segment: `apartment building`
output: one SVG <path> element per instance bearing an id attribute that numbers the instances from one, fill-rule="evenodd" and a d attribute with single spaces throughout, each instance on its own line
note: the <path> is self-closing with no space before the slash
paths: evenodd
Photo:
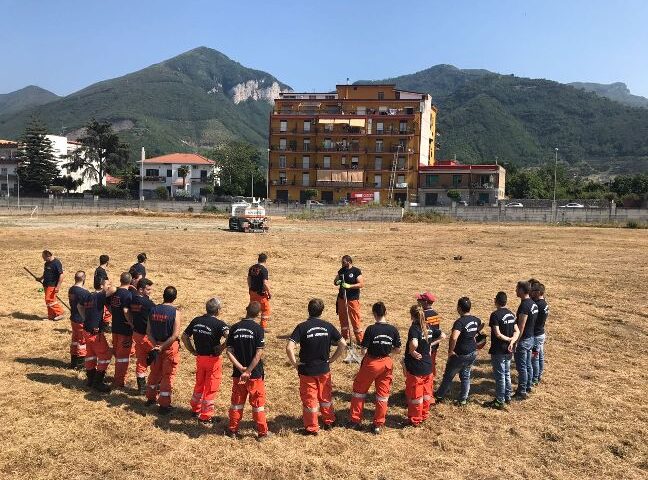
<path id="1" fill-rule="evenodd" d="M 455 190 L 459 192 L 461 199 L 470 205 L 492 205 L 505 198 L 505 191 L 506 171 L 501 165 L 464 165 L 456 161 L 449 160 L 447 161 L 439 161 L 434 165 L 420 167 L 419 175 L 418 203 L 422 206 L 449 205 L 452 201 L 447 195 L 448 191 Z"/>
<path id="2" fill-rule="evenodd" d="M 17 178 L 16 174 L 17 164 L 18 143 L 10 140 L 4 140 L 0 139 L 0 195 L 5 196 L 13 196 L 17 195 Z"/>
<path id="3" fill-rule="evenodd" d="M 416 202 L 419 165 L 434 165 L 436 111 L 429 94 L 397 90 L 394 85 L 338 85 L 333 93 L 305 93 L 283 92 L 275 100 L 269 123 L 269 195 L 272 200 L 283 202 L 303 202 L 315 192 L 315 198 L 328 204 L 359 197 L 371 197 L 379 203 L 395 203 Z"/>

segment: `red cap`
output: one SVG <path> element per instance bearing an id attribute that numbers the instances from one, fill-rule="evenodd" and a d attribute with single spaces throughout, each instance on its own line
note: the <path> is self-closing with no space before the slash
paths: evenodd
<path id="1" fill-rule="evenodd" d="M 423 300 L 432 303 L 437 301 L 437 297 L 433 294 L 430 292 L 426 292 L 415 295 L 416 300 Z"/>

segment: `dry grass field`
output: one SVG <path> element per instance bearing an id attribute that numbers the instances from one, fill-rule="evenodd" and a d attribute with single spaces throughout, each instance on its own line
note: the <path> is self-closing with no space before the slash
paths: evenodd
<path id="1" fill-rule="evenodd" d="M 340 479 L 442 478 L 447 479 L 562 479 L 569 478 L 644 479 L 648 477 L 648 360 L 646 356 L 648 336 L 648 230 L 462 224 L 430 225 L 275 221 L 269 235 L 235 234 L 221 230 L 226 221 L 186 217 L 106 216 L 0 218 L 0 473 L 3 478 L 129 479 L 133 478 Z M 526 402 L 511 405 L 506 412 L 482 408 L 481 403 L 491 399 L 494 387 L 487 350 L 480 351 L 468 408 L 438 405 L 422 429 L 401 428 L 404 415 L 403 376 L 397 371 L 385 433 L 377 437 L 340 428 L 306 439 L 295 432 L 302 425 L 297 376 L 284 359 L 285 336 L 306 316 L 306 300 L 317 295 L 326 301 L 325 318 L 335 322 L 333 278 L 342 254 L 351 254 L 367 280 L 362 299 L 365 324 L 373 301 L 384 300 L 389 318 L 405 336 L 409 322 L 407 312 L 417 290 L 430 289 L 440 297 L 438 305 L 446 332 L 454 321 L 456 299 L 467 294 L 473 301 L 475 315 L 487 320 L 495 293 L 502 288 L 513 297 L 515 281 L 533 276 L 545 283 L 552 313 L 548 323 L 546 379 Z M 261 444 L 255 441 L 249 406 L 245 410 L 244 438 L 237 442 L 223 437 L 231 384 L 227 359 L 223 385 L 217 399 L 217 415 L 224 419 L 210 429 L 190 418 L 188 404 L 193 385 L 194 359 L 183 349 L 172 402 L 179 407 L 171 417 L 161 417 L 130 389 L 103 396 L 85 390 L 83 376 L 65 368 L 69 360 L 69 321 L 41 321 L 45 311 L 38 285 L 23 272 L 23 264 L 40 273 L 40 250 L 50 248 L 62 261 L 67 272 L 66 289 L 76 268 L 92 272 L 99 253 L 111 255 L 111 278 L 131 265 L 139 251 L 146 251 L 156 301 L 165 285 L 175 284 L 184 323 L 202 312 L 205 299 L 216 294 L 224 300 L 223 319 L 231 324 L 241 316 L 247 303 L 246 272 L 260 251 L 268 252 L 274 314 L 267 338 L 266 362 L 269 424 L 276 437 Z M 336 409 L 342 424 L 346 419 L 355 366 L 336 364 L 333 369 Z M 439 351 L 441 373 L 445 362 L 446 343 Z M 369 419 L 374 405 L 369 403 L 365 419 Z M 135 383 L 132 363 L 128 383 Z"/>

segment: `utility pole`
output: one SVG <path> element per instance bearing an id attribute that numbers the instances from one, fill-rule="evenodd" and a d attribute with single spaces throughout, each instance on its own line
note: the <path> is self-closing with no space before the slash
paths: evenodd
<path id="1" fill-rule="evenodd" d="M 251 178 L 251 193 L 252 201 L 254 201 L 254 174 L 252 171 Z"/>
<path id="2" fill-rule="evenodd" d="M 143 174 L 145 155 L 145 149 L 143 146 L 141 150 L 140 172 L 140 185 L 139 206 L 140 210 L 142 208 L 143 198 L 143 182 L 144 174 Z"/>
<path id="3" fill-rule="evenodd" d="M 269 183 L 270 163 L 270 148 L 268 148 L 267 151 L 267 159 L 266 180 L 266 202 L 269 198 Z"/>
<path id="4" fill-rule="evenodd" d="M 556 197 L 557 177 L 557 160 L 558 150 L 559 150 L 556 146 L 555 151 L 555 155 L 554 174 L 554 184 L 553 195 L 553 199 L 554 205 L 556 201 Z"/>

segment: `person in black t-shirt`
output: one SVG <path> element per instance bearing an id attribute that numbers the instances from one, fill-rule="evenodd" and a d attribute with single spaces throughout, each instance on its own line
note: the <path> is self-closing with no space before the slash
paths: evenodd
<path id="1" fill-rule="evenodd" d="M 147 255 L 143 252 L 137 255 L 137 263 L 131 266 L 128 273 L 130 273 L 132 278 L 132 285 L 137 286 L 140 279 L 146 277 L 146 269 L 144 265 L 147 260 Z"/>
<path id="2" fill-rule="evenodd" d="M 214 413 L 214 402 L 221 384 L 222 372 L 221 354 L 226 349 L 226 340 L 229 330 L 227 324 L 217 318 L 221 308 L 221 301 L 217 298 L 212 298 L 206 302 L 206 314 L 193 319 L 182 334 L 181 340 L 187 350 L 196 357 L 196 377 L 194 389 L 190 404 L 194 416 L 204 423 L 211 423 Z M 192 346 L 191 337 L 194 343 Z"/>
<path id="3" fill-rule="evenodd" d="M 344 255 L 341 260 L 342 266 L 338 271 L 333 283 L 339 287 L 336 308 L 341 328 L 341 333 L 345 340 L 349 340 L 349 322 L 353 330 L 355 340 L 357 344 L 361 344 L 363 335 L 361 317 L 361 308 L 359 300 L 360 296 L 360 289 L 364 287 L 364 280 L 361 270 L 353 265 L 353 259 L 348 255 Z M 349 363 L 354 360 L 350 351 L 345 359 L 345 363 Z"/>
<path id="4" fill-rule="evenodd" d="M 133 292 L 129 309 L 132 322 L 132 340 L 135 348 L 136 364 L 136 376 L 139 393 L 142 395 L 146 393 L 147 377 L 148 366 L 146 362 L 147 357 L 153 346 L 146 334 L 149 317 L 151 311 L 156 305 L 150 298 L 152 291 L 153 282 L 146 278 L 139 279 L 137 291 Z"/>
<path id="5" fill-rule="evenodd" d="M 346 343 L 338 330 L 330 323 L 320 318 L 324 310 L 324 302 L 317 298 L 309 300 L 308 309 L 309 318 L 296 326 L 287 343 L 286 352 L 292 366 L 297 369 L 300 381 L 300 395 L 303 406 L 303 417 L 304 429 L 302 433 L 306 435 L 317 435 L 319 430 L 318 414 L 321 414 L 325 429 L 329 429 L 334 426 L 336 419 L 332 402 L 332 385 L 330 369 L 330 365 L 338 359 L 346 347 Z M 295 354 L 296 344 L 300 344 L 299 362 Z M 334 353 L 330 358 L 330 351 L 331 345 L 338 345 Z"/>
<path id="6" fill-rule="evenodd" d="M 55 258 L 51 251 L 45 250 L 41 253 L 44 261 L 44 270 L 42 276 L 36 279 L 43 287 L 48 315 L 49 320 L 57 321 L 64 318 L 64 311 L 57 297 L 63 281 L 64 273 L 62 265 L 59 259 Z"/>
<path id="7" fill-rule="evenodd" d="M 538 310 L 537 306 L 530 297 L 530 293 L 531 285 L 526 281 L 519 281 L 516 287 L 516 294 L 521 301 L 516 313 L 518 327 L 520 331 L 520 336 L 515 345 L 514 355 L 518 377 L 517 391 L 513 398 L 516 400 L 525 400 L 531 391 L 533 374 L 532 365 L 532 351 L 534 340 L 534 331 Z"/>
<path id="8" fill-rule="evenodd" d="M 463 297 L 458 300 L 457 311 L 460 316 L 453 325 L 448 348 L 448 357 L 442 381 L 435 395 L 436 401 L 443 401 L 455 376 L 459 373 L 461 384 L 461 391 L 457 403 L 461 406 L 466 405 L 470 389 L 470 379 L 471 369 L 477 357 L 475 336 L 483 329 L 484 325 L 480 319 L 469 314 L 471 309 L 471 300 L 467 297 Z"/>
<path id="9" fill-rule="evenodd" d="M 258 263 L 249 267 L 247 281 L 249 292 L 250 302 L 258 302 L 261 306 L 261 327 L 265 329 L 267 328 L 271 313 L 270 300 L 271 296 L 268 271 L 265 265 L 268 257 L 264 252 L 258 255 Z"/>
<path id="10" fill-rule="evenodd" d="M 115 359 L 115 371 L 113 381 L 113 388 L 121 388 L 125 386 L 126 378 L 130 361 L 132 345 L 132 333 L 133 335 L 130 307 L 132 300 L 132 294 L 130 288 L 132 277 L 128 272 L 123 272 L 120 276 L 120 286 L 117 288 L 112 288 L 108 289 L 107 294 L 110 298 L 110 308 L 112 319 L 112 343 Z"/>
<path id="11" fill-rule="evenodd" d="M 494 301 L 496 309 L 491 315 L 489 321 L 489 325 L 491 328 L 491 346 L 489 350 L 496 387 L 494 400 L 485 404 L 486 406 L 498 409 L 502 409 L 510 400 L 512 393 L 510 370 L 510 366 L 514 344 L 519 336 L 519 329 L 516 323 L 516 316 L 506 307 L 507 301 L 507 294 L 501 291 L 496 294 Z"/>
<path id="12" fill-rule="evenodd" d="M 264 380 L 264 367 L 262 359 L 264 354 L 265 338 L 264 330 L 258 325 L 261 308 L 259 302 L 251 302 L 246 309 L 246 318 L 233 325 L 227 338 L 227 355 L 233 366 L 233 380 L 231 402 L 229 413 L 229 425 L 226 435 L 237 439 L 239 426 L 241 420 L 246 399 L 249 395 L 249 402 L 252 407 L 253 420 L 256 424 L 259 441 L 268 436 L 268 429 L 264 407 L 266 396 Z"/>
<path id="13" fill-rule="evenodd" d="M 366 397 L 371 385 L 375 382 L 376 396 L 372 433 L 376 434 L 380 433 L 380 429 L 384 426 L 390 392 L 393 379 L 393 362 L 390 354 L 400 352 L 401 342 L 398 330 L 393 326 L 387 323 L 385 318 L 386 308 L 383 302 L 377 302 L 372 307 L 375 324 L 368 326 L 363 335 L 362 348 L 365 353 L 359 371 L 354 379 L 348 427 L 354 429 L 359 429 Z"/>
<path id="14" fill-rule="evenodd" d="M 83 369 L 86 353 L 86 344 L 83 332 L 83 319 L 80 312 L 79 307 L 83 305 L 90 294 L 84 287 L 86 276 L 85 272 L 81 271 L 77 271 L 75 275 L 75 284 L 68 291 L 68 296 L 71 312 L 71 324 L 72 330 L 70 350 L 71 360 L 70 368 L 78 370 Z"/>
<path id="15" fill-rule="evenodd" d="M 538 308 L 537 316 L 534 327 L 534 344 L 532 350 L 532 383 L 534 387 L 540 382 L 544 369 L 544 346 L 546 337 L 545 330 L 545 326 L 549 313 L 549 306 L 544 298 L 545 292 L 545 286 L 539 282 L 532 286 L 530 295 Z"/>
<path id="16" fill-rule="evenodd" d="M 94 276 L 94 288 L 97 289 L 101 286 L 104 280 L 108 280 L 109 278 L 107 271 L 108 264 L 109 260 L 109 255 L 102 254 L 99 258 L 99 266 L 95 269 Z"/>

